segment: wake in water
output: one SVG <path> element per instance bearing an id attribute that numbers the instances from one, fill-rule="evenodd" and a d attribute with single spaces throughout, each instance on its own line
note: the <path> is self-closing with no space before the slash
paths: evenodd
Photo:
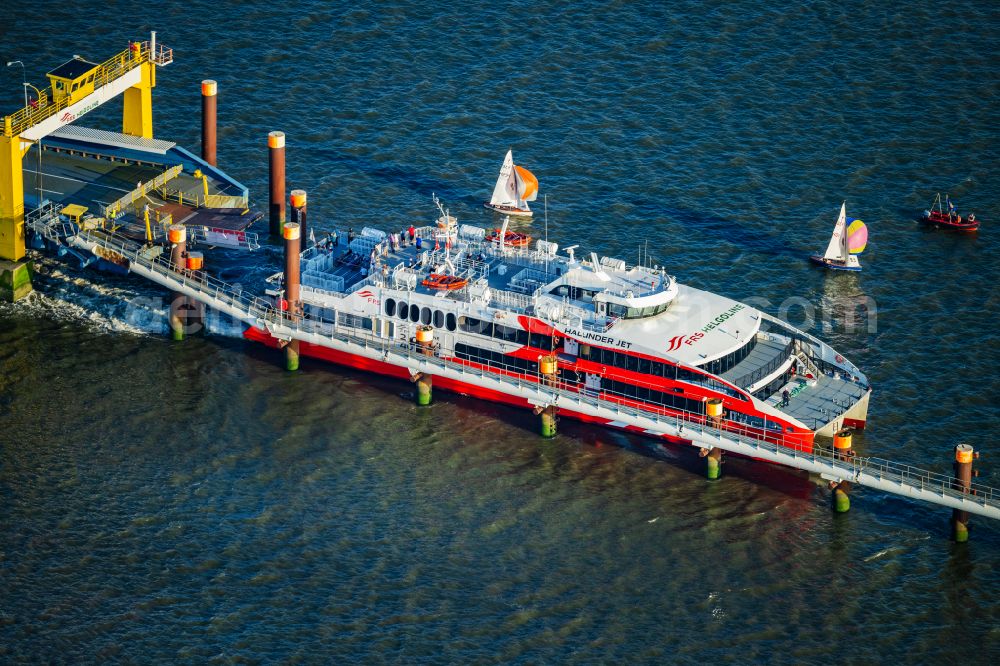
<path id="1" fill-rule="evenodd" d="M 87 270 L 76 270 L 57 260 L 37 253 L 33 258 L 35 272 L 33 276 L 34 291 L 26 298 L 13 304 L 0 302 L 0 316 L 31 316 L 85 326 L 93 330 L 118 334 L 147 335 L 166 335 L 168 331 L 169 296 L 154 285 L 137 279 Z M 214 311 L 207 311 L 204 323 L 206 333 L 227 337 L 240 338 L 247 325 Z"/>

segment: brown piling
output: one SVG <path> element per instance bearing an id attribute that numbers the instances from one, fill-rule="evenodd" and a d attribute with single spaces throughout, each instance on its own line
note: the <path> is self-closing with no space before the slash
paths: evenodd
<path id="1" fill-rule="evenodd" d="M 202 97 L 202 159 L 212 166 L 216 166 L 217 128 L 217 83 L 213 80 L 203 80 L 201 85 Z"/>
<path id="2" fill-rule="evenodd" d="M 955 477 L 954 488 L 966 494 L 971 491 L 973 471 L 972 465 L 975 455 L 972 445 L 960 444 L 955 447 L 955 460 L 954 467 Z M 951 522 L 953 538 L 956 542 L 962 543 L 968 541 L 968 532 L 969 516 L 968 512 L 957 509 L 953 509 Z"/>
<path id="3" fill-rule="evenodd" d="M 269 190 L 270 194 L 269 211 L 269 230 L 276 237 L 281 231 L 283 225 L 286 221 L 285 198 L 285 136 L 283 132 L 273 131 L 268 134 L 269 162 Z"/>
<path id="4" fill-rule="evenodd" d="M 305 191 L 300 189 L 290 191 L 290 201 L 292 216 L 292 220 L 300 226 L 302 243 L 304 245 L 308 242 L 306 217 L 307 195 Z"/>
<path id="5" fill-rule="evenodd" d="M 187 323 L 187 315 L 188 309 L 187 296 L 175 291 L 171 296 L 169 315 L 169 326 L 172 338 L 176 341 L 183 340 Z M 172 270 L 180 272 L 186 270 L 186 228 L 180 224 L 171 224 L 168 229 L 168 240 L 171 244 L 170 260 Z"/>
<path id="6" fill-rule="evenodd" d="M 285 295 L 285 300 L 287 304 L 287 315 L 292 322 L 297 322 L 302 314 L 302 305 L 300 299 L 300 254 L 301 242 L 299 225 L 292 222 L 283 224 L 283 235 L 285 242 L 285 269 L 284 273 Z M 290 371 L 298 370 L 300 341 L 294 338 L 285 346 L 286 364 L 286 369 Z"/>

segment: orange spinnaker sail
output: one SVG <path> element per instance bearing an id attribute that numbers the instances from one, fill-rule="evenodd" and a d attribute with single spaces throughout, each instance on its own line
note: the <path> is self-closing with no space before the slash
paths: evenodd
<path id="1" fill-rule="evenodd" d="M 538 182 L 536 177 L 529 171 L 523 167 L 515 165 L 514 168 L 518 176 L 518 192 L 519 198 L 523 201 L 535 201 L 538 191 Z"/>

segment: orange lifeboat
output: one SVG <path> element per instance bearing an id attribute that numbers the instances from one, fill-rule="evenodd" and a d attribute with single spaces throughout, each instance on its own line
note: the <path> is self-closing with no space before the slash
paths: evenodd
<path id="1" fill-rule="evenodd" d="M 422 281 L 422 285 L 430 289 L 447 290 L 455 290 L 460 289 L 466 286 L 468 282 L 466 279 L 455 276 L 432 273 Z"/>
<path id="2" fill-rule="evenodd" d="M 531 236 L 522 233 L 511 231 L 507 231 L 504 236 L 504 245 L 515 247 L 524 247 L 528 246 L 531 240 Z M 495 229 L 486 239 L 492 242 L 499 241 L 501 229 Z"/>

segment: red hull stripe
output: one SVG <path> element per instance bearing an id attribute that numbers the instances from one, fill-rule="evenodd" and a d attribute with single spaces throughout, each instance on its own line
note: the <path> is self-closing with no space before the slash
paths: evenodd
<path id="1" fill-rule="evenodd" d="M 300 354 L 341 365 L 396 378 L 409 380 L 409 371 L 405 368 L 374 359 L 300 341 Z M 532 408 L 531 404 L 525 399 L 476 385 L 435 375 L 433 382 L 436 388 L 477 398 L 523 408 Z M 276 348 L 280 347 L 279 341 L 260 329 L 250 328 L 243 333 L 245 338 Z M 613 422 L 603 418 L 575 412 L 561 407 L 558 414 L 584 422 L 608 425 Z M 692 440 L 664 434 L 659 437 L 678 444 L 693 444 Z M 622 429 L 641 434 L 648 434 L 642 427 L 627 425 Z M 811 450 L 812 441 L 807 441 L 795 446 L 801 450 Z M 620 400 L 624 403 L 632 401 Z M 479 365 L 469 363 L 465 365 Z"/>

